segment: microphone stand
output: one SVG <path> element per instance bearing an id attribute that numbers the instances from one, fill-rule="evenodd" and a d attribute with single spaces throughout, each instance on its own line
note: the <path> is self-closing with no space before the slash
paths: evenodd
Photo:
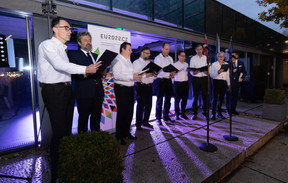
<path id="1" fill-rule="evenodd" d="M 209 73 L 210 59 L 210 51 L 208 48 L 207 63 L 208 68 L 207 73 L 208 71 L 207 76 L 208 74 L 207 78 L 208 82 L 207 83 L 207 102 L 206 113 L 207 129 L 207 138 L 206 143 L 202 143 L 198 146 L 200 150 L 202 150 L 208 152 L 214 152 L 218 150 L 218 148 L 214 145 L 209 142 L 209 132 L 210 134 L 209 127 L 209 115 L 210 93 L 210 77 Z"/>
<path id="2" fill-rule="evenodd" d="M 233 65 L 233 60 L 232 62 L 230 53 L 228 53 L 230 57 L 229 62 L 229 72 L 230 82 L 230 86 L 229 103 L 229 118 L 230 116 L 229 120 L 229 124 L 230 128 L 229 133 L 228 135 L 223 135 L 223 137 L 225 140 L 232 141 L 238 141 L 238 137 L 237 136 L 233 136 L 232 133 L 232 83 L 233 77 L 232 79 Z"/>

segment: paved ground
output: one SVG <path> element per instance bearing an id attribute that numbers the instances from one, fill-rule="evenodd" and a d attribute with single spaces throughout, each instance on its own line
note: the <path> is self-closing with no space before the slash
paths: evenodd
<path id="1" fill-rule="evenodd" d="M 229 119 L 223 120 L 210 121 L 210 143 L 218 146 L 218 151 L 211 153 L 202 151 L 198 148 L 199 144 L 206 142 L 206 137 L 207 123 L 200 114 L 198 121 L 186 120 L 181 120 L 175 123 L 164 123 L 163 126 L 157 126 L 155 122 L 151 122 L 153 129 L 146 128 L 142 131 L 137 131 L 132 126 L 132 132 L 139 138 L 135 141 L 128 141 L 128 144 L 122 147 L 122 151 L 125 158 L 124 182 L 189 182 L 189 183 L 206 181 L 207 182 L 215 182 L 215 180 L 219 180 L 222 176 L 231 172 L 233 168 L 238 167 L 248 157 L 257 150 L 279 130 L 281 125 L 278 122 L 262 119 L 262 104 L 249 104 L 240 102 L 238 106 L 238 110 L 242 114 L 233 117 L 233 134 L 239 137 L 239 141 L 235 142 L 231 142 L 224 140 L 222 136 L 229 133 Z M 30 150 L 23 153 L 18 153 L 0 157 L 0 182 L 49 182 L 50 176 L 47 152 L 43 151 L 37 152 Z M 285 171 L 279 171 L 284 169 L 287 164 L 287 155 L 281 153 L 277 158 L 276 154 L 280 152 L 280 148 L 273 153 L 272 149 L 269 157 L 266 149 L 261 158 L 270 157 L 265 159 L 257 159 L 257 153 L 255 157 L 249 158 L 250 162 L 247 162 L 231 176 L 222 181 L 226 182 L 242 182 L 259 179 L 260 182 L 269 182 L 270 180 L 281 180 L 283 182 L 288 182 Z M 284 134 L 286 141 L 277 140 L 279 134 L 275 139 L 279 147 L 285 148 L 283 153 L 287 152 L 287 135 Z M 266 175 L 265 179 L 260 179 L 259 171 Z M 253 170 L 258 170 L 259 176 L 252 175 Z M 264 162 L 272 162 L 264 169 Z M 278 172 L 275 168 L 277 164 L 281 165 Z M 275 171 L 272 175 L 272 165 Z M 240 175 L 241 171 L 245 174 Z M 273 139 L 268 145 L 275 140 Z"/>
<path id="2" fill-rule="evenodd" d="M 278 134 L 262 148 L 253 156 L 248 158 L 244 164 L 243 164 L 236 170 L 230 175 L 221 182 L 225 183 L 264 183 L 262 182 L 269 183 L 281 183 L 288 182 L 288 156 L 287 158 L 288 152 L 288 128 L 286 127 L 285 131 L 283 130 Z"/>

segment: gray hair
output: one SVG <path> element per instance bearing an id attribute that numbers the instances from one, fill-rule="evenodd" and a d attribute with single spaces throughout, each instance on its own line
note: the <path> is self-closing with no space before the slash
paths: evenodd
<path id="1" fill-rule="evenodd" d="M 223 54 L 225 57 L 225 53 L 222 51 L 218 53 L 217 56 L 217 57 L 221 54 Z"/>
<path id="2" fill-rule="evenodd" d="M 82 32 L 78 33 L 77 37 L 77 41 L 80 42 L 81 42 L 82 35 L 83 36 L 89 36 L 92 40 L 91 34 L 88 32 Z"/>

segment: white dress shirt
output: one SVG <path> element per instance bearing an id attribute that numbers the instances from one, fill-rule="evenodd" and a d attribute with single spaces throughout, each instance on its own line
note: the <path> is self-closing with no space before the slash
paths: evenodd
<path id="1" fill-rule="evenodd" d="M 238 58 L 235 62 L 233 61 L 232 60 L 233 66 L 234 67 L 236 68 L 238 65 Z"/>
<path id="2" fill-rule="evenodd" d="M 200 68 L 206 66 L 207 66 L 207 57 L 204 55 L 203 54 L 200 58 L 198 55 L 193 56 L 190 60 L 190 67 L 195 68 Z M 199 72 L 199 73 L 194 75 L 192 71 L 191 70 L 191 75 L 194 77 L 204 77 L 208 75 L 203 72 Z"/>
<path id="3" fill-rule="evenodd" d="M 133 72 L 136 73 L 140 73 L 144 67 L 148 65 L 151 62 L 147 60 L 148 61 L 144 61 L 140 56 L 138 59 L 133 62 Z M 146 73 L 145 72 L 142 76 L 142 78 L 141 83 L 148 84 L 149 84 L 153 83 L 154 79 L 154 77 L 153 76 L 149 77 L 146 77 Z"/>
<path id="4" fill-rule="evenodd" d="M 188 63 L 184 62 L 182 63 L 179 61 L 178 61 L 172 65 L 177 68 L 179 70 L 177 74 L 175 75 L 174 80 L 174 81 L 179 82 L 188 81 L 188 74 L 187 70 L 188 66 Z"/>
<path id="5" fill-rule="evenodd" d="M 64 82 L 70 82 L 71 80 L 71 74 L 85 74 L 86 70 L 86 66 L 82 66 L 71 63 L 69 61 L 66 51 L 67 46 L 54 37 L 51 38 L 51 39 L 44 41 L 39 45 L 38 56 L 38 62 L 37 69 L 38 75 L 37 77 L 39 82 L 47 84 L 50 84 Z"/>
<path id="6" fill-rule="evenodd" d="M 225 72 L 220 72 L 222 73 L 218 74 L 218 70 L 220 70 L 221 66 L 219 63 L 219 61 L 215 62 L 211 65 L 210 71 L 210 75 L 213 79 L 222 80 L 226 80 L 228 87 L 230 84 L 229 69 Z M 224 65 L 229 63 L 227 63 L 227 62 L 223 62 Z"/>
<path id="7" fill-rule="evenodd" d="M 134 86 L 133 75 L 133 65 L 130 60 L 130 58 L 127 59 L 125 58 L 120 54 L 118 54 L 114 60 L 112 62 L 111 66 L 114 79 L 114 83 L 115 83 L 129 87 Z"/>
<path id="8" fill-rule="evenodd" d="M 169 64 L 173 64 L 173 60 L 171 56 L 167 55 L 169 56 L 166 57 L 165 58 L 161 52 L 159 55 L 155 57 L 154 62 L 156 64 L 163 68 L 164 67 L 168 66 Z M 161 71 L 157 76 L 159 78 L 165 78 L 169 79 L 170 77 L 170 72 L 165 72 Z"/>

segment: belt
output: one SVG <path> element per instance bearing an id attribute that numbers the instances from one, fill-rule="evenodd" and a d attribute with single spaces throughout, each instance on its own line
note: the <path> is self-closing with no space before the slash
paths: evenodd
<path id="1" fill-rule="evenodd" d="M 123 87 L 130 88 L 134 86 L 127 86 L 120 84 L 115 83 L 114 85 L 118 85 L 119 87 Z"/>
<path id="2" fill-rule="evenodd" d="M 40 83 L 40 85 L 41 87 L 47 85 L 58 85 L 71 86 L 71 82 L 60 82 L 58 83 L 47 83 L 49 84 L 45 83 Z"/>
<path id="3" fill-rule="evenodd" d="M 136 82 L 136 85 L 139 85 L 150 86 L 153 84 L 151 83 L 146 83 Z"/>

